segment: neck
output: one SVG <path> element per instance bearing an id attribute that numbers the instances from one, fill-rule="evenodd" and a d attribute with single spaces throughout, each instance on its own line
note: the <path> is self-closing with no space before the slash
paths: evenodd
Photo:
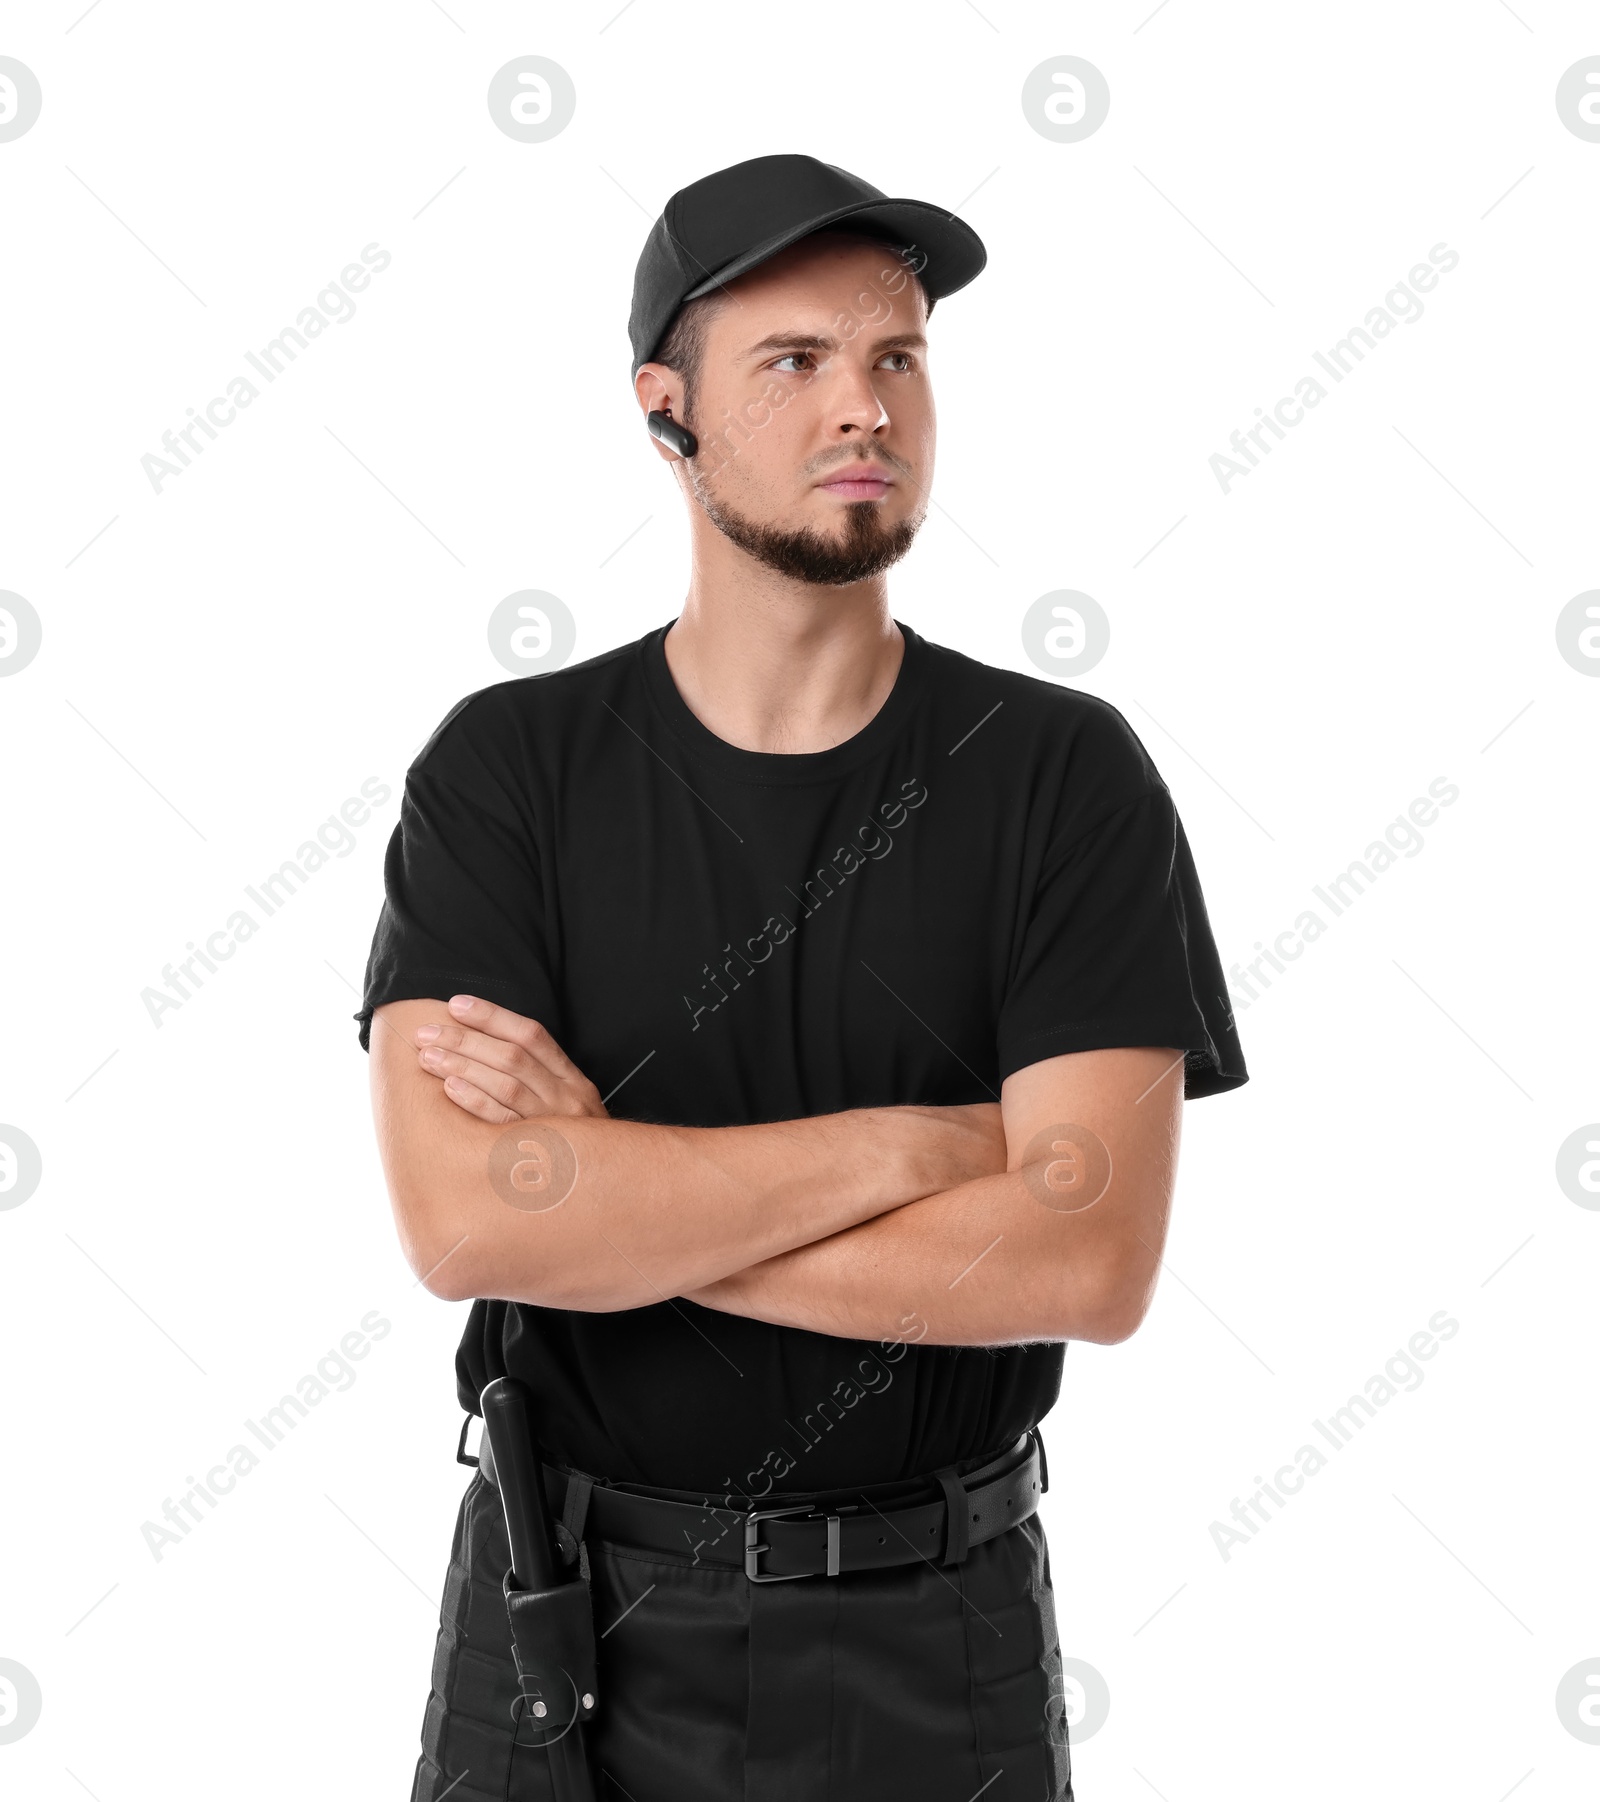
<path id="1" fill-rule="evenodd" d="M 790 583 L 787 592 L 736 592 L 695 582 L 663 644 L 669 669 L 682 698 L 703 725 L 730 744 L 752 751 L 800 754 L 826 750 L 861 731 L 884 705 L 898 674 L 906 643 L 891 615 L 882 580 L 833 589 Z"/>

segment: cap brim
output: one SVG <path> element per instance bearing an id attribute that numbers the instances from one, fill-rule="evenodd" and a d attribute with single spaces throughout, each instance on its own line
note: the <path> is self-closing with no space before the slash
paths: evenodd
<path id="1" fill-rule="evenodd" d="M 988 253 L 975 231 L 959 218 L 928 203 L 906 199 L 888 199 L 858 202 L 826 212 L 768 239 L 712 273 L 683 297 L 685 302 L 716 290 L 809 234 L 846 221 L 878 228 L 896 243 L 925 253 L 925 261 L 914 270 L 933 300 L 951 294 L 971 282 L 985 267 Z"/>

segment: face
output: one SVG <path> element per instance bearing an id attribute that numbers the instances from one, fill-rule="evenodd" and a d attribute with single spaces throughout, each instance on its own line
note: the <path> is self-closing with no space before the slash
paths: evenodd
<path id="1" fill-rule="evenodd" d="M 926 514 L 935 451 L 935 413 L 928 371 L 923 293 L 894 249 L 818 232 L 731 284 L 711 321 L 690 425 L 699 438 L 699 454 L 678 466 L 708 520 L 728 538 L 764 563 L 798 580 L 840 586 L 874 576 L 904 556 Z"/>

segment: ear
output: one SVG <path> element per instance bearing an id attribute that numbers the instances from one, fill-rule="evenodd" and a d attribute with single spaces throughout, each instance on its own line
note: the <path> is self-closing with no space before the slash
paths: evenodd
<path id="1" fill-rule="evenodd" d="M 662 413 L 680 427 L 683 416 L 683 383 L 665 365 L 658 362 L 644 362 L 634 380 L 634 395 L 646 420 L 653 413 Z M 649 435 L 656 439 L 656 455 L 665 463 L 675 463 L 691 452 L 681 451 L 664 443 L 651 426 Z"/>
<path id="2" fill-rule="evenodd" d="M 635 394 L 643 417 L 656 410 L 665 413 L 676 420 L 682 420 L 684 391 L 682 383 L 674 372 L 659 364 L 647 363 L 642 365 L 634 379 Z"/>

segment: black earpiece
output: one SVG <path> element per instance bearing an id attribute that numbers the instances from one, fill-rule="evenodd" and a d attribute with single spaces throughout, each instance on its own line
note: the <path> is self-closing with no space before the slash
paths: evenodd
<path id="1" fill-rule="evenodd" d="M 646 425 L 652 436 L 686 459 L 694 457 L 698 449 L 698 442 L 694 433 L 670 417 L 670 413 L 658 410 L 649 412 L 646 417 Z"/>

